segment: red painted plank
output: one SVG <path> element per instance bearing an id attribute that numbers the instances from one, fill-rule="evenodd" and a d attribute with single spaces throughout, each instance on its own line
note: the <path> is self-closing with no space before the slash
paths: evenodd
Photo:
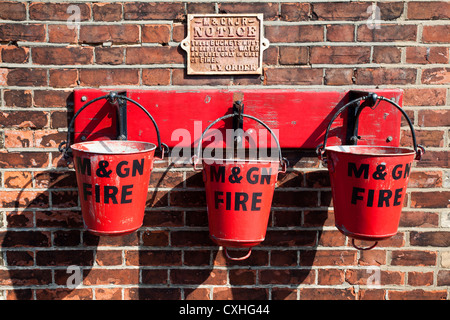
<path id="1" fill-rule="evenodd" d="M 171 91 L 157 90 L 127 90 L 127 96 L 136 101 L 149 111 L 157 123 L 162 141 L 172 147 L 194 146 L 204 129 L 213 121 L 222 116 L 232 113 L 233 100 L 242 100 L 245 106 L 243 113 L 259 118 L 277 133 L 282 148 L 314 148 L 323 141 L 324 134 L 330 120 L 337 110 L 348 102 L 348 92 L 336 91 L 305 91 L 270 89 L 246 90 L 212 90 Z M 359 133 L 363 138 L 358 144 L 398 146 L 401 115 L 390 103 L 382 102 L 373 110 L 366 108 L 360 116 Z M 103 139 L 116 139 L 116 111 L 105 99 L 88 106 L 75 120 L 75 141 Z M 152 123 L 141 109 L 128 102 L 127 116 L 129 140 L 148 141 L 156 143 L 156 135 Z M 330 134 L 329 145 L 342 144 L 346 135 L 345 114 L 334 121 Z M 92 89 L 75 90 L 75 112 L 88 101 L 108 93 L 106 90 Z M 401 106 L 402 90 L 370 90 L 388 98 L 394 98 Z M 244 131 L 251 129 L 258 131 L 264 127 L 245 117 L 244 124 Z M 220 122 L 213 128 L 219 128 L 225 138 L 225 129 L 232 128 L 232 122 L 230 118 L 225 122 Z M 392 136 L 394 141 L 387 143 L 386 138 Z M 82 96 L 86 96 L 86 101 L 82 101 Z M 259 141 L 262 146 L 265 141 Z"/>

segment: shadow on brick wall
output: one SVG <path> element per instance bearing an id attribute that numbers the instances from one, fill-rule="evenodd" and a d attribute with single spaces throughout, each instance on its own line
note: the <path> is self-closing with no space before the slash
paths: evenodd
<path id="1" fill-rule="evenodd" d="M 45 171 L 34 173 L 34 177 L 27 182 L 17 194 L 15 200 L 7 203 L 7 207 L 15 210 L 6 212 L 7 231 L 3 232 L 1 237 L 1 250 L 4 261 L 3 265 L 8 269 L 3 272 L 0 283 L 4 286 L 11 287 L 7 291 L 6 299 L 29 300 L 58 300 L 76 295 L 76 298 L 87 299 L 92 298 L 92 290 L 75 288 L 93 267 L 95 260 L 96 242 L 85 245 L 83 237 L 83 224 L 80 211 L 72 208 L 78 207 L 78 197 L 77 192 L 64 189 L 73 188 L 75 179 L 74 172 Z M 44 191 L 30 191 L 34 180 L 34 188 L 42 189 L 46 187 Z"/>

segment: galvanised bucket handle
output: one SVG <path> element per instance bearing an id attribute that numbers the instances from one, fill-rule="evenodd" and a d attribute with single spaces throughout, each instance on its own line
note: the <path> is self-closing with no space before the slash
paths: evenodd
<path id="1" fill-rule="evenodd" d="M 324 142 L 316 148 L 316 152 L 320 160 L 325 164 L 327 163 L 326 152 L 325 150 L 329 132 L 332 124 L 339 115 L 346 109 L 350 106 L 359 102 L 367 99 L 371 99 L 374 105 L 377 100 L 388 102 L 397 108 L 402 114 L 406 119 L 410 128 L 412 137 L 414 150 L 416 154 L 415 160 L 420 160 L 426 149 L 422 146 L 417 144 L 415 133 L 412 123 L 406 113 L 398 104 L 391 100 L 382 96 L 379 96 L 374 93 L 370 94 L 353 100 L 349 102 L 340 109 L 338 111 L 333 117 L 329 123 L 324 137 Z M 360 115 L 362 108 L 358 110 L 357 117 Z"/>
<path id="2" fill-rule="evenodd" d="M 235 117 L 235 114 L 229 114 L 215 120 L 205 129 L 200 138 L 198 144 L 196 153 L 191 160 L 194 166 L 194 171 L 201 171 L 202 169 L 197 167 L 198 162 L 199 164 L 200 155 L 202 148 L 202 141 L 204 136 L 209 129 L 214 125 L 220 121 L 228 118 Z M 256 121 L 266 128 L 270 133 L 276 142 L 278 149 L 280 164 L 282 170 L 279 172 L 283 173 L 286 172 L 286 169 L 289 164 L 288 160 L 282 156 L 281 149 L 279 142 L 276 136 L 272 130 L 263 122 L 257 118 L 246 114 L 241 113 L 240 115 L 243 117 L 246 117 Z"/>
<path id="3" fill-rule="evenodd" d="M 374 106 L 378 99 L 380 103 L 380 101 L 385 101 L 395 106 L 402 114 L 406 119 L 410 128 L 412 137 L 414 150 L 416 154 L 415 160 L 420 160 L 426 149 L 422 146 L 417 144 L 415 133 L 412 123 L 406 113 L 398 104 L 391 100 L 381 96 L 379 96 L 374 93 L 370 93 L 369 95 L 358 98 L 353 100 L 349 102 L 340 109 L 338 111 L 333 117 L 328 125 L 324 138 L 324 142 L 316 148 L 316 152 L 319 158 L 325 166 L 327 163 L 326 153 L 325 149 L 328 136 L 331 126 L 335 119 L 346 109 L 350 106 L 370 98 L 370 101 Z M 355 239 L 352 239 L 352 244 L 356 249 L 361 250 L 369 250 L 375 247 L 379 243 L 376 241 L 370 246 L 364 248 L 360 247 L 355 244 Z M 363 108 L 359 108 L 357 112 L 357 116 L 358 118 Z M 354 135 L 355 137 L 356 127 L 355 129 Z"/>
<path id="4" fill-rule="evenodd" d="M 91 100 L 84 104 L 76 113 L 72 119 L 69 125 L 68 129 L 67 140 L 60 143 L 58 149 L 63 155 L 65 159 L 72 158 L 71 152 L 72 153 L 70 146 L 71 145 L 70 138 L 72 128 L 73 128 L 76 117 L 86 108 L 93 103 L 100 100 L 105 99 L 111 103 L 115 103 L 119 99 L 123 99 L 127 101 L 131 102 L 140 108 L 151 120 L 155 128 L 157 136 L 158 144 L 158 148 L 161 153 L 161 159 L 163 159 L 165 151 L 169 149 L 167 145 L 161 142 L 159 130 L 155 120 L 152 116 L 144 107 L 134 100 L 123 95 L 120 95 L 113 91 L 108 94 Z"/>

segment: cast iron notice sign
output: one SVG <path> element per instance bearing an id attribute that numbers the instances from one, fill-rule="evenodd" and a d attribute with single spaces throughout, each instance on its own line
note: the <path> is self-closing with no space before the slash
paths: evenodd
<path id="1" fill-rule="evenodd" d="M 187 74 L 194 75 L 237 74 L 262 74 L 262 52 L 269 47 L 269 41 L 263 37 L 263 14 L 188 14 L 188 31 L 187 38 L 181 42 L 181 46 L 187 53 Z"/>

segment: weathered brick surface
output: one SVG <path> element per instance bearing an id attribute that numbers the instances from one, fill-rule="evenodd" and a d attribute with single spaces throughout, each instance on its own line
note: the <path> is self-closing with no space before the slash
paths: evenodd
<path id="1" fill-rule="evenodd" d="M 449 1 L 394 0 L 377 2 L 381 23 L 373 28 L 368 23 L 372 2 L 362 1 L 194 1 L 49 1 L 1 0 L 0 5 L 0 299 L 19 300 L 77 299 L 96 300 L 264 299 L 283 300 L 337 299 L 350 300 L 450 299 L 450 165 L 449 161 L 450 139 Z M 398 232 L 394 237 L 381 241 L 374 250 L 356 251 L 350 240 L 335 228 L 329 175 L 312 150 L 283 150 L 291 165 L 287 173 L 279 175 L 265 241 L 254 249 L 248 260 L 232 262 L 209 237 L 207 211 L 202 176 L 187 165 L 172 164 L 172 158 L 156 162 L 151 178 L 143 227 L 135 233 L 119 237 L 98 237 L 86 232 L 81 215 L 74 169 L 61 156 L 57 146 L 67 138 L 67 126 L 73 115 L 73 89 L 78 88 L 131 88 L 181 90 L 186 86 L 190 89 L 282 89 L 338 91 L 394 88 L 403 90 L 403 107 L 412 121 L 418 142 L 428 150 L 412 168 Z M 187 76 L 186 56 L 179 44 L 187 35 L 186 21 L 188 13 L 263 13 L 264 32 L 271 45 L 263 54 L 263 75 Z M 67 286 L 73 274 L 66 271 L 72 265 L 81 267 L 82 285 L 74 289 Z M 400 145 L 410 147 L 412 135 L 406 122 L 402 119 Z M 373 279 L 380 279 L 376 286 L 371 286 Z"/>

